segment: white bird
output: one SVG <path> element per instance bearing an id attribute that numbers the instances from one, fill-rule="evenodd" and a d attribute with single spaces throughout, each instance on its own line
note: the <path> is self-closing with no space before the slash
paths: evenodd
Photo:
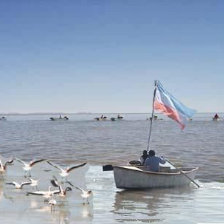
<path id="1" fill-rule="evenodd" d="M 26 193 L 27 197 L 29 195 L 33 195 L 42 196 L 46 199 L 52 198 L 51 197 L 55 194 L 59 194 L 60 192 L 60 190 L 53 190 L 52 192 L 51 187 L 50 185 L 48 191 L 41 191 L 27 192 L 27 195 Z"/>
<path id="2" fill-rule="evenodd" d="M 62 178 L 66 178 L 72 170 L 83 166 L 87 164 L 85 163 L 84 163 L 77 165 L 69 167 L 68 167 L 65 169 L 49 161 L 47 161 L 48 163 L 49 164 L 54 167 L 60 170 L 61 172 L 59 173 Z"/>
<path id="3" fill-rule="evenodd" d="M 7 161 L 3 164 L 0 158 L 0 173 L 4 173 L 6 170 L 8 165 L 13 163 L 13 159 L 11 159 Z"/>
<path id="4" fill-rule="evenodd" d="M 14 185 L 16 189 L 22 189 L 24 185 L 29 185 L 32 183 L 30 182 L 22 182 L 21 184 L 14 181 L 12 182 L 5 183 L 9 185 Z"/>
<path id="5" fill-rule="evenodd" d="M 85 202 L 89 204 L 89 200 L 88 200 L 91 195 L 92 195 L 92 191 L 90 190 L 85 190 L 79 187 L 75 186 L 75 188 L 81 191 L 81 196 L 83 199 L 84 200 L 83 203 L 84 205 Z"/>
<path id="6" fill-rule="evenodd" d="M 33 166 L 38 163 L 41 162 L 45 161 L 45 159 L 33 160 L 28 163 L 20 159 L 16 158 L 16 160 L 24 165 L 23 168 L 25 172 L 25 176 L 31 176 L 31 173 L 30 172 Z"/>
<path id="7" fill-rule="evenodd" d="M 73 187 L 74 187 L 80 191 L 81 191 L 81 197 L 84 199 L 82 200 L 86 200 L 82 203 L 86 203 L 85 202 L 89 204 L 88 198 L 92 195 L 92 191 L 90 190 L 85 190 L 79 187 L 75 186 L 69 181 L 66 182 L 68 183 Z"/>
<path id="8" fill-rule="evenodd" d="M 57 201 L 55 199 L 51 198 L 50 200 L 49 198 L 48 204 L 49 204 L 51 208 L 51 212 L 53 208 L 57 203 Z"/>

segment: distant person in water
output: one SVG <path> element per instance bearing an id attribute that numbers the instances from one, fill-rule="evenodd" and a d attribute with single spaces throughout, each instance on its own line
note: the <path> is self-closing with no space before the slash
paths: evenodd
<path id="1" fill-rule="evenodd" d="M 162 163 L 160 164 L 164 164 L 167 162 L 164 159 L 159 157 L 155 156 L 155 152 L 154 150 L 150 150 L 148 156 L 148 157 L 145 161 L 144 166 L 148 167 L 147 168 L 147 170 L 155 172 L 158 172 L 159 170 L 159 164 Z"/>
<path id="2" fill-rule="evenodd" d="M 140 158 L 141 165 L 144 165 L 145 163 L 145 161 L 148 157 L 147 150 L 144 150 L 142 156 Z"/>
<path id="3" fill-rule="evenodd" d="M 212 118 L 215 119 L 219 119 L 219 117 L 217 113 L 216 113 L 214 117 Z"/>

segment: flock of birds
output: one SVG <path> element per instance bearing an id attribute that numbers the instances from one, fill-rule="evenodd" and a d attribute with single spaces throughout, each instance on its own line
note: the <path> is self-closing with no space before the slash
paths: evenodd
<path id="1" fill-rule="evenodd" d="M 89 203 L 89 199 L 92 194 L 92 190 L 85 190 L 77 186 L 75 186 L 67 179 L 70 173 L 74 170 L 80 167 L 82 167 L 86 165 L 86 163 L 84 163 L 64 168 L 50 161 L 45 159 L 33 160 L 29 162 L 26 162 L 18 158 L 13 158 L 15 159 L 10 159 L 3 162 L 0 158 L 0 175 L 5 175 L 7 170 L 7 167 L 13 165 L 16 161 L 22 164 L 23 166 L 25 181 L 19 183 L 15 181 L 7 182 L 4 184 L 14 186 L 15 189 L 21 189 L 25 186 L 27 185 L 31 186 L 34 191 L 28 191 L 26 194 L 27 196 L 32 195 L 41 196 L 44 198 L 44 202 L 46 202 L 50 205 L 52 209 L 57 203 L 56 197 L 66 197 L 66 193 L 73 190 L 74 188 L 80 191 L 82 193 L 80 194 L 83 199 L 83 204 L 88 203 Z M 54 175 L 50 181 L 51 185 L 48 189 L 49 190 L 41 191 L 38 188 L 39 180 L 31 178 L 31 171 L 32 169 L 35 164 L 41 163 L 42 162 L 46 162 L 51 166 L 59 170 L 60 180 L 58 180 Z M 67 185 L 70 185 L 66 187 L 63 187 Z"/>

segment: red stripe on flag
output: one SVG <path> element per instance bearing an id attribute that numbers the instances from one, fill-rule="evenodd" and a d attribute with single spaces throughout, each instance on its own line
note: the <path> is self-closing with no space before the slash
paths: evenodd
<path id="1" fill-rule="evenodd" d="M 157 101 L 155 101 L 154 104 L 154 108 L 159 111 L 163 113 L 169 117 L 170 118 L 176 121 L 180 124 L 182 130 L 183 128 L 184 130 L 185 125 L 182 123 L 181 122 L 180 117 L 176 110 L 173 109 Z"/>

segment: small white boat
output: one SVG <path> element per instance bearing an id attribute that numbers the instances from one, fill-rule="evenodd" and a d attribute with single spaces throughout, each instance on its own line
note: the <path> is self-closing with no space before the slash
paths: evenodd
<path id="1" fill-rule="evenodd" d="M 128 166 L 117 166 L 107 165 L 103 166 L 103 171 L 113 170 L 114 174 L 115 183 L 117 188 L 128 189 L 142 189 L 155 188 L 178 187 L 188 185 L 192 182 L 198 187 L 200 187 L 194 180 L 196 172 L 198 169 L 197 167 L 193 168 L 175 168 L 175 165 L 166 159 L 166 160 L 174 169 L 169 168 L 171 167 L 161 167 L 154 159 L 156 168 L 152 170 L 157 170 L 157 165 L 159 171 L 157 172 L 146 170 L 149 169 L 148 164 L 145 166 L 139 166 L 140 161 L 131 161 Z M 150 152 L 149 148 L 151 136 L 153 120 L 157 120 L 158 117 L 154 114 L 154 109 L 159 111 L 176 121 L 180 125 L 181 129 L 184 129 L 186 121 L 188 121 L 193 115 L 195 111 L 185 106 L 164 89 L 160 82 L 157 79 L 155 82 L 155 87 L 153 96 L 153 100 L 152 115 L 150 121 L 149 137 L 148 138 L 147 152 Z M 147 155 L 150 157 L 155 157 L 155 151 L 153 155 Z"/>
<path id="2" fill-rule="evenodd" d="M 171 169 L 166 171 L 156 172 L 154 172 L 148 171 L 143 168 L 141 168 L 133 166 L 113 166 L 113 168 L 115 183 L 117 188 L 126 189 L 140 189 L 159 188 L 163 188 L 180 187 L 188 185 L 194 180 L 195 175 L 198 168 L 191 168 Z"/>

